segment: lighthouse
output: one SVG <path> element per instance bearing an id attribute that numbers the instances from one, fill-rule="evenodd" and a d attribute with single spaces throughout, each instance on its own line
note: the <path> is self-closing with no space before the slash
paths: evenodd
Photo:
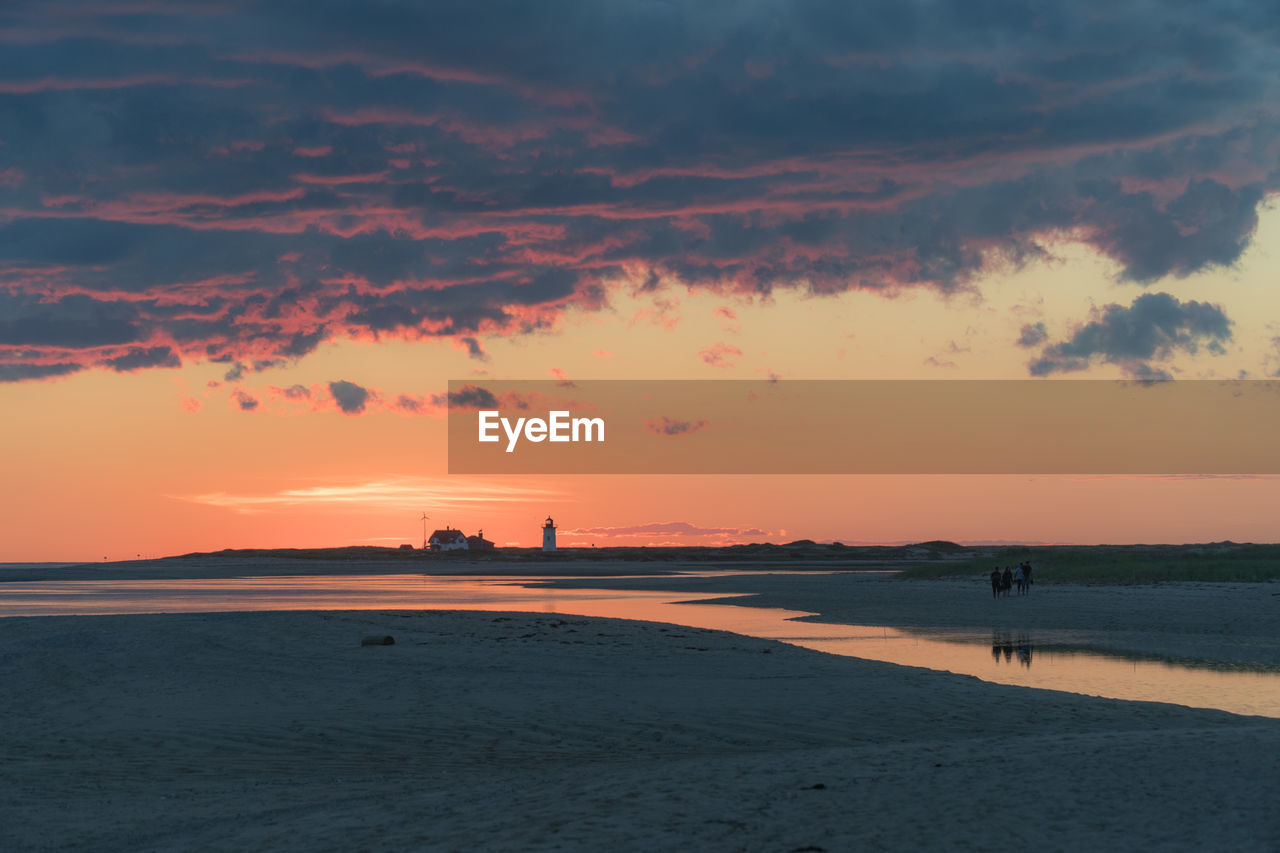
<path id="1" fill-rule="evenodd" d="M 548 516 L 543 526 L 542 549 L 545 552 L 556 550 L 556 528 L 552 518 Z"/>

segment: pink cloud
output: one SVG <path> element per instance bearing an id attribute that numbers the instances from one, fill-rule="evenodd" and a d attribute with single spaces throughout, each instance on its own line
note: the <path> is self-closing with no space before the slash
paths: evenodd
<path id="1" fill-rule="evenodd" d="M 372 183 L 379 183 L 387 177 L 388 172 L 383 172 L 341 175 L 322 175 L 301 173 L 293 175 L 293 179 L 299 183 L 329 186 L 337 186 L 349 184 Z"/>
<path id="2" fill-rule="evenodd" d="M 255 81 L 248 79 L 210 78 L 204 77 L 187 77 L 165 74 L 151 74 L 117 78 L 71 78 L 49 77 L 23 81 L 0 81 L 0 94 L 29 94 L 54 91 L 106 90 L 158 85 L 171 86 L 193 85 L 220 88 L 231 88 L 252 85 Z"/>
<path id="3" fill-rule="evenodd" d="M 736 333 L 742 330 L 738 322 L 737 314 L 729 306 L 719 306 L 713 312 L 713 316 L 719 320 L 722 327 L 725 331 Z"/>
<path id="4" fill-rule="evenodd" d="M 701 350 L 698 355 L 704 363 L 712 367 L 725 368 L 732 367 L 737 358 L 743 355 L 742 351 L 733 345 L 722 342 L 718 342 Z"/>
<path id="5" fill-rule="evenodd" d="M 439 81 L 508 88 L 531 100 L 550 106 L 566 108 L 591 106 L 593 99 L 587 89 L 559 88 L 540 86 L 518 78 L 460 67 L 402 58 L 391 59 L 360 51 L 350 50 L 311 54 L 281 50 L 236 53 L 228 58 L 234 61 L 251 64 L 293 65 L 313 69 L 321 69 L 347 65 L 359 66 L 372 77 L 384 77 L 398 75 L 415 75 Z"/>

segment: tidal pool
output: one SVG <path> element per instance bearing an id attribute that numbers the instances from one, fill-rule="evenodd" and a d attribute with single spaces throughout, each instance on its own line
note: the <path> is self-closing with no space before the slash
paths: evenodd
<path id="1" fill-rule="evenodd" d="M 238 611 L 326 610 L 460 610 L 515 611 L 641 620 L 725 631 L 784 642 L 823 652 L 974 676 L 985 681 L 1129 700 L 1153 701 L 1280 718 L 1280 674 L 1206 668 L 1069 649 L 1071 638 L 1048 633 L 1030 634 L 935 630 L 926 632 L 798 620 L 814 613 L 706 602 L 707 594 L 648 590 L 558 588 L 542 584 L 556 577 L 454 577 L 405 575 L 269 577 L 189 580 L 109 580 L 0 583 L 0 617 Z M 734 595 L 715 596 L 729 602 Z"/>

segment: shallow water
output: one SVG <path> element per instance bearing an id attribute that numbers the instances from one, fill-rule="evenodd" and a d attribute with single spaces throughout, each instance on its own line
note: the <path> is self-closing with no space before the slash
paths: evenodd
<path id="1" fill-rule="evenodd" d="M 516 611 L 643 620 L 727 631 L 749 636 L 777 640 L 824 652 L 970 675 L 986 681 L 1121 699 L 1155 701 L 1280 718 L 1280 674 L 1210 669 L 1062 649 L 1071 638 L 1049 634 L 981 634 L 953 631 L 906 632 L 890 628 L 795 621 L 814 614 L 780 609 L 686 602 L 706 600 L 706 593 L 679 593 L 656 590 L 564 589 L 540 584 L 554 578 L 375 576 L 259 577 L 205 580 L 61 581 L 0 584 L 0 617 L 239 611 L 317 610 L 406 610 L 429 609 Z"/>

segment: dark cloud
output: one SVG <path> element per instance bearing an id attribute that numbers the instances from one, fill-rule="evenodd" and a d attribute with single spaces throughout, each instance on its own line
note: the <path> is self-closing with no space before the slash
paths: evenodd
<path id="1" fill-rule="evenodd" d="M 1037 322 L 1033 324 L 1024 324 L 1021 328 L 1019 337 L 1016 342 L 1018 346 L 1026 348 L 1034 347 L 1044 342 L 1048 337 L 1048 333 L 1044 322 Z"/>
<path id="2" fill-rule="evenodd" d="M 285 359 L 279 358 L 268 358 L 266 359 L 256 359 L 248 365 L 238 361 L 233 364 L 232 368 L 224 374 L 224 381 L 237 382 L 241 380 L 246 372 L 260 372 L 275 367 L 280 367 L 287 363 Z M 214 362 L 219 359 L 210 359 Z"/>
<path id="3" fill-rule="evenodd" d="M 485 388 L 473 385 L 464 385 L 457 390 L 448 392 L 448 405 L 452 408 L 496 409 L 499 403 L 497 398 L 492 392 Z"/>
<path id="4" fill-rule="evenodd" d="M 702 429 L 708 424 L 703 420 L 694 421 L 675 419 L 663 415 L 660 419 L 646 420 L 646 429 L 654 434 L 668 436 L 676 436 L 696 432 Z"/>
<path id="5" fill-rule="evenodd" d="M 1141 379 L 1170 378 L 1167 372 L 1150 364 L 1151 360 L 1166 361 L 1178 352 L 1195 353 L 1203 345 L 1212 352 L 1221 353 L 1225 342 L 1232 340 L 1231 322 L 1219 306 L 1195 301 L 1181 302 L 1167 293 L 1148 293 L 1136 298 L 1130 306 L 1111 304 L 1095 310 L 1093 319 L 1077 328 L 1069 339 L 1047 345 L 1029 367 L 1031 375 L 1042 376 L 1056 373 L 1084 370 L 1096 362 L 1119 364 L 1133 377 Z"/>
<path id="6" fill-rule="evenodd" d="M 458 342 L 465 347 L 470 358 L 476 359 L 482 361 L 488 361 L 488 356 L 479 341 L 475 337 L 466 336 L 458 339 Z"/>
<path id="7" fill-rule="evenodd" d="M 327 339 L 449 336 L 479 359 L 481 337 L 544 331 L 568 308 L 603 308 L 607 281 L 627 280 L 645 294 L 667 279 L 718 293 L 969 287 L 987 268 L 1033 261 L 1065 234 L 1115 259 L 1127 279 L 1144 284 L 1236 262 L 1256 231 L 1258 204 L 1280 188 L 1280 120 L 1273 110 L 1280 16 L 1273 4 L 1036 3 L 780 1 L 674 4 L 564 0 L 490 8 L 469 2 L 356 4 L 253 0 L 217 6 L 27 2 L 6 4 L 0 90 L 5 162 L 0 182 L 0 360 L 18 363 L 17 348 L 40 347 L 50 363 L 105 367 L 164 341 L 176 358 L 255 366 L 304 357 Z M 16 379 L 57 374 L 13 368 Z"/>
<path id="8" fill-rule="evenodd" d="M 294 333 L 279 350 L 280 355 L 289 358 L 299 358 L 312 352 L 325 338 L 327 332 L 323 326 L 308 333 L 300 332 Z"/>
<path id="9" fill-rule="evenodd" d="M 1257 227 L 1257 207 L 1263 196 L 1263 185 L 1255 183 L 1232 189 L 1214 179 L 1192 180 L 1183 193 L 1161 207 L 1148 193 L 1125 193 L 1117 182 L 1087 182 L 1082 194 L 1094 218 L 1106 228 L 1095 240 L 1096 244 L 1124 264 L 1126 278 L 1148 283 L 1170 274 L 1183 276 L 1209 266 L 1235 263 Z"/>
<path id="10" fill-rule="evenodd" d="M 0 290 L 0 346 L 39 346 L 64 348 L 68 350 L 125 344 L 141 339 L 147 332 L 136 306 L 127 302 L 115 302 L 92 298 L 83 294 L 69 294 L 56 301 L 42 301 L 35 295 L 8 295 Z"/>
<path id="11" fill-rule="evenodd" d="M 341 411 L 346 414 L 359 414 L 364 412 L 370 393 L 366 388 L 345 380 L 339 380 L 328 383 L 328 390 Z"/>
<path id="12" fill-rule="evenodd" d="M 232 398 L 238 406 L 241 411 L 252 411 L 257 409 L 259 405 L 258 399 L 243 390 L 237 390 L 232 394 Z"/>
<path id="13" fill-rule="evenodd" d="M 168 346 L 158 346 L 146 348 L 133 348 L 123 355 L 104 360 L 102 364 L 117 372 L 127 372 L 147 368 L 157 367 L 176 368 L 181 366 L 181 361 L 177 354 Z"/>
<path id="14" fill-rule="evenodd" d="M 418 414 L 422 412 L 426 404 L 423 400 L 404 394 L 400 394 L 395 398 L 394 408 L 406 414 Z"/>
<path id="15" fill-rule="evenodd" d="M 31 363 L 8 363 L 0 365 L 0 383 L 15 382 L 31 379 L 43 379 L 68 375 L 84 369 L 82 364 L 70 363 L 37 364 Z"/>

